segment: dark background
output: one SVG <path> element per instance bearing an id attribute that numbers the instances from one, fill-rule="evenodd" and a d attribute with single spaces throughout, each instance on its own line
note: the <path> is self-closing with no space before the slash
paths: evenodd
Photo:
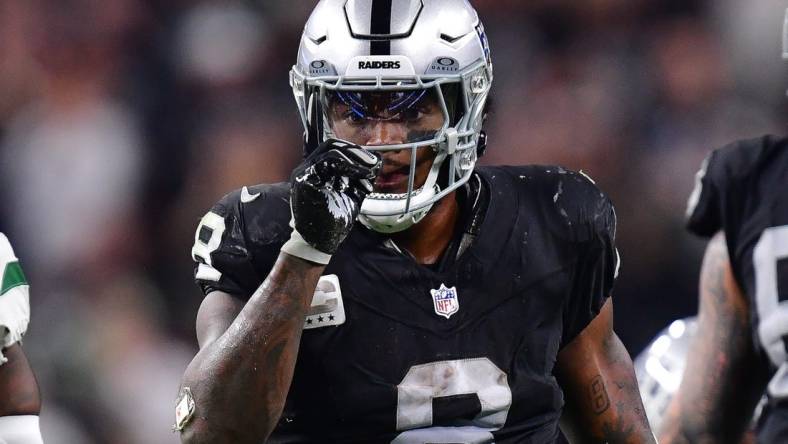
<path id="1" fill-rule="evenodd" d="M 190 249 L 198 220 L 221 195 L 243 185 L 283 180 L 299 159 L 301 127 L 286 79 L 312 1 L 204 2 L 185 0 L 8 0 L 0 3 L 0 229 L 9 235 L 32 283 L 32 324 L 24 345 L 44 389 L 42 425 L 45 440 L 65 444 L 179 442 L 169 430 L 179 377 L 197 347 L 192 326 L 202 294 L 192 282 Z M 592 0 L 482 1 L 475 1 L 488 31 L 495 65 L 494 110 L 488 124 L 490 147 L 483 163 L 557 163 L 589 173 L 617 204 L 622 269 L 615 293 L 616 329 L 634 357 L 668 321 L 691 314 L 696 308 L 696 281 L 703 244 L 682 230 L 684 206 L 693 184 L 693 176 L 707 150 L 738 138 L 783 132 L 786 81 L 780 58 L 780 28 L 786 1 L 770 0 Z"/>

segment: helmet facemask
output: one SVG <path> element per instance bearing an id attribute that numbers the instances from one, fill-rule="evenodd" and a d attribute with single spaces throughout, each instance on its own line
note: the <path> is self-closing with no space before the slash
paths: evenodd
<path id="1" fill-rule="evenodd" d="M 386 78 L 381 76 L 366 78 L 352 78 L 336 76 L 309 77 L 301 75 L 297 66 L 292 70 L 291 81 L 304 122 L 316 145 L 329 138 L 343 139 L 372 151 L 409 151 L 407 188 L 396 192 L 380 188 L 367 196 L 362 206 L 359 220 L 374 231 L 389 233 L 405 230 L 424 218 L 435 203 L 461 186 L 470 178 L 477 159 L 477 147 L 484 109 L 493 74 L 484 59 L 467 69 L 454 75 L 411 76 L 407 78 Z M 428 148 L 435 155 L 427 172 L 419 161 Z M 386 131 L 395 133 L 379 137 Z"/>
<path id="2" fill-rule="evenodd" d="M 370 227 L 385 232 L 398 231 L 418 222 L 429 210 L 431 205 L 428 201 L 440 192 L 441 186 L 438 182 L 439 173 L 446 156 L 439 148 L 440 135 L 446 131 L 450 122 L 449 110 L 440 92 L 439 86 L 423 89 L 375 91 L 327 91 L 321 101 L 325 106 L 327 135 L 361 145 L 372 151 L 378 151 L 383 157 L 383 167 L 372 192 L 363 203 L 361 221 Z"/>

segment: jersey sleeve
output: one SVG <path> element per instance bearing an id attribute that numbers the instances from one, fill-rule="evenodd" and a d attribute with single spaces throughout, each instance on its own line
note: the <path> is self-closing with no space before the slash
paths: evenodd
<path id="1" fill-rule="evenodd" d="M 567 201 L 563 206 L 563 212 L 571 222 L 572 245 L 577 254 L 569 294 L 564 306 L 562 344 L 569 344 L 598 314 L 611 293 L 618 274 L 620 259 L 615 245 L 616 229 L 616 216 L 613 204 L 607 196 L 598 189 L 591 179 L 582 174 L 571 174 L 571 180 L 565 180 L 564 192 Z"/>
<path id="2" fill-rule="evenodd" d="M 709 237 L 716 233 L 723 226 L 721 202 L 724 193 L 724 188 L 727 181 L 727 175 L 719 159 L 718 151 L 709 154 L 702 163 L 695 177 L 695 186 L 688 200 L 686 215 L 686 225 L 688 230 L 700 236 Z"/>
<path id="3" fill-rule="evenodd" d="M 751 196 L 755 182 L 750 180 L 753 172 L 759 170 L 764 162 L 768 161 L 766 154 L 775 143 L 773 135 L 758 138 L 738 141 L 711 152 L 703 162 L 696 176 L 694 189 L 689 198 L 686 213 L 686 228 L 698 236 L 710 237 L 720 230 L 736 223 L 743 204 Z"/>
<path id="4" fill-rule="evenodd" d="M 6 361 L 2 354 L 2 350 L 20 341 L 26 332 L 29 322 L 30 315 L 29 300 L 29 286 L 20 264 L 6 236 L 0 233 L 0 270 L 2 270 L 2 281 L 0 285 L 0 365 Z"/>
<path id="5" fill-rule="evenodd" d="M 235 191 L 222 198 L 201 220 L 196 231 L 194 245 L 191 252 L 195 265 L 195 279 L 205 295 L 213 291 L 222 291 L 244 300 L 248 300 L 270 271 L 278 255 L 281 245 L 288 236 L 289 207 L 279 194 L 286 193 L 273 186 L 257 186 Z"/>

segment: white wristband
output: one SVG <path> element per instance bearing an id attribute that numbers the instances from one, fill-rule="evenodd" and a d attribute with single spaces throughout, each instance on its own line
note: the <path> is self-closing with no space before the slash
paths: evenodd
<path id="1" fill-rule="evenodd" d="M 294 256 L 319 264 L 326 265 L 330 262 L 331 256 L 316 249 L 306 242 L 297 230 L 293 229 L 290 239 L 282 246 L 281 251 Z"/>
<path id="2" fill-rule="evenodd" d="M 0 443 L 9 444 L 43 444 L 43 442 L 39 428 L 39 417 L 35 415 L 21 415 L 17 416 L 6 416 L 0 417 Z"/>

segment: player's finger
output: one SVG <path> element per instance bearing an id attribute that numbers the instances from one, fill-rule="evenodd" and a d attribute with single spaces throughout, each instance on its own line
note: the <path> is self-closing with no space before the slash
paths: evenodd
<path id="1" fill-rule="evenodd" d="M 340 161 L 333 165 L 329 173 L 334 176 L 341 176 L 349 178 L 351 180 L 355 181 L 363 179 L 372 179 L 376 176 L 376 172 L 374 168 L 367 167 Z"/>
<path id="2" fill-rule="evenodd" d="M 316 164 L 316 168 L 322 176 L 344 176 L 353 179 L 361 179 L 363 178 L 370 179 L 375 177 L 376 173 L 375 169 L 377 164 L 369 165 L 366 162 L 362 163 L 355 162 L 355 155 L 348 156 L 346 153 L 339 150 L 331 150 Z"/>
<path id="3" fill-rule="evenodd" d="M 373 190 L 373 185 L 371 180 L 367 179 L 362 179 L 358 181 L 359 183 L 367 193 L 371 193 Z"/>
<path id="4" fill-rule="evenodd" d="M 373 187 L 371 182 L 365 178 L 360 180 L 350 182 L 350 185 L 346 191 L 347 195 L 348 193 L 352 199 L 360 205 L 367 196 L 369 194 L 373 191 Z"/>
<path id="5" fill-rule="evenodd" d="M 334 149 L 329 152 L 330 153 L 338 155 L 345 159 L 347 162 L 355 165 L 364 166 L 369 168 L 373 168 L 382 162 L 381 157 L 377 154 L 371 152 L 360 148 L 350 148 L 346 149 Z"/>
<path id="6" fill-rule="evenodd" d="M 340 148 L 347 148 L 355 145 L 348 142 L 336 139 L 329 139 L 319 145 L 307 158 L 307 160 L 316 159 L 333 149 Z"/>
<path id="7" fill-rule="evenodd" d="M 364 149 L 359 147 L 353 147 L 341 151 L 349 157 L 354 160 L 355 163 L 365 165 L 372 168 L 379 164 L 382 160 L 380 155 Z"/>

